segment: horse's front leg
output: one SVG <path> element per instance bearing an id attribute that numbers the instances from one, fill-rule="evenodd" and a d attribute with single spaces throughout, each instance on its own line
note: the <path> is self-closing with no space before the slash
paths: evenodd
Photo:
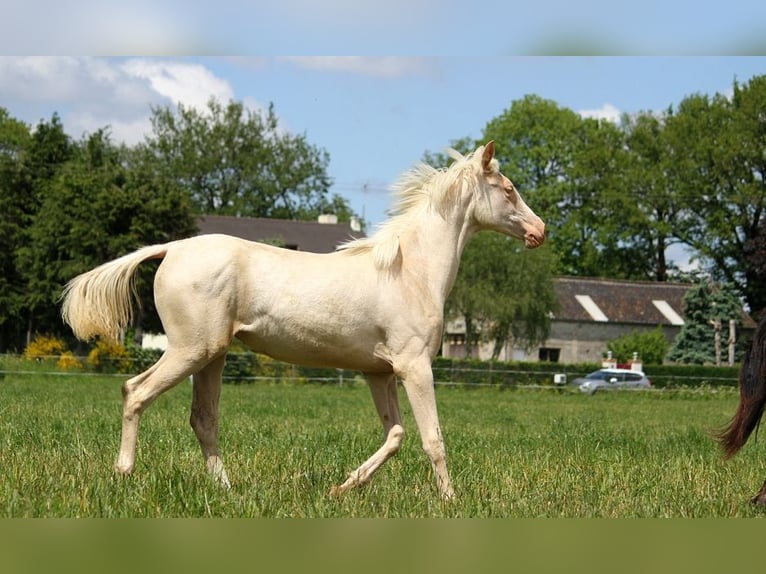
<path id="1" fill-rule="evenodd" d="M 423 447 L 431 462 L 441 496 L 446 500 L 452 499 L 454 493 L 447 468 L 445 447 L 439 423 L 434 390 L 433 376 L 430 358 L 424 358 L 412 363 L 399 373 L 403 380 L 403 384 L 406 391 L 421 438 Z"/>

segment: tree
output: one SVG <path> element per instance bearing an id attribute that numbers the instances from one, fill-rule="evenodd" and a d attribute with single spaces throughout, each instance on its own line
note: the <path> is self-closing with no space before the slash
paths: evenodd
<path id="1" fill-rule="evenodd" d="M 566 185 L 560 185 L 563 195 L 557 203 L 551 225 L 559 225 L 551 234 L 554 239 L 562 273 L 570 275 L 601 276 L 630 279 L 647 279 L 652 273 L 651 243 L 645 240 L 647 222 L 638 206 L 642 203 L 627 193 L 626 171 L 628 159 L 624 133 L 612 122 L 582 117 L 575 133 L 578 142 L 573 151 L 571 163 L 566 174 Z"/>
<path id="2" fill-rule="evenodd" d="M 694 364 L 717 363 L 715 342 L 716 338 L 716 322 L 720 326 L 728 326 L 729 320 L 734 320 L 737 325 L 741 325 L 742 311 L 741 303 L 732 286 L 705 282 L 696 285 L 688 290 L 683 300 L 683 313 L 685 321 L 667 356 L 668 360 L 679 363 Z"/>
<path id="3" fill-rule="evenodd" d="M 246 109 L 241 102 L 231 101 L 225 106 L 211 98 L 205 111 L 179 105 L 175 113 L 168 108 L 154 108 L 152 118 L 153 133 L 145 143 L 169 177 L 175 179 L 190 195 L 198 213 L 293 219 L 315 219 L 319 214 L 332 210 L 343 221 L 347 221 L 354 215 L 343 198 L 337 195 L 327 197 L 331 181 L 327 173 L 329 153 L 309 143 L 305 135 L 297 135 L 281 130 L 272 104 L 263 112 Z"/>
<path id="4" fill-rule="evenodd" d="M 16 265 L 16 251 L 23 242 L 23 232 L 26 221 L 26 209 L 29 202 L 27 196 L 28 186 L 22 185 L 24 176 L 22 164 L 31 144 L 30 132 L 27 125 L 9 116 L 5 109 L 0 108 L 0 350 L 4 350 L 9 346 L 15 346 L 20 336 L 17 322 L 13 320 L 22 313 L 24 287 L 22 278 Z"/>
<path id="5" fill-rule="evenodd" d="M 61 333 L 64 327 L 58 315 L 58 298 L 65 283 L 75 275 L 144 245 L 192 235 L 195 229 L 195 219 L 185 194 L 176 187 L 169 186 L 150 171 L 142 168 L 142 157 L 124 147 L 112 145 L 107 130 L 98 130 L 78 143 L 72 159 L 61 168 L 44 195 L 40 207 L 28 231 L 29 243 L 19 251 L 19 264 L 26 279 L 27 291 L 25 302 L 29 318 L 29 331 Z M 143 281 L 148 282 L 147 276 L 142 275 Z"/>
<path id="6" fill-rule="evenodd" d="M 708 265 L 715 279 L 734 285 L 745 298 L 751 310 L 757 312 L 766 307 L 766 285 L 755 261 L 745 247 L 756 245 L 763 230 L 763 222 L 766 217 L 766 155 L 763 150 L 766 136 L 766 76 L 759 76 L 744 84 L 734 83 L 732 96 L 717 94 L 712 97 L 698 94 L 685 98 L 666 121 L 670 156 L 668 176 L 686 207 L 679 213 L 674 229 L 680 239 L 695 250 Z"/>
<path id="7" fill-rule="evenodd" d="M 25 124 L 11 119 L 4 113 L 3 129 L 5 142 L 2 164 L 3 193 L 0 202 L 2 209 L 2 257 L 5 280 L 3 301 L 10 304 L 2 313 L 0 321 L 0 349 L 18 349 L 30 341 L 32 325 L 29 305 L 33 299 L 30 293 L 29 276 L 23 260 L 23 253 L 30 243 L 30 227 L 38 213 L 43 199 L 61 168 L 71 157 L 72 144 L 56 114 L 48 121 L 41 121 L 31 133 Z"/>
<path id="8" fill-rule="evenodd" d="M 530 204 L 546 222 L 550 240 L 556 253 L 559 274 L 644 279 L 653 274 L 653 257 L 647 258 L 646 219 L 640 219 L 636 206 L 636 199 L 627 193 L 625 173 L 629 164 L 624 132 L 616 125 L 607 121 L 583 118 L 574 112 L 537 96 L 526 96 L 487 124 L 483 138 L 496 140 L 501 169 L 512 179 Z"/>
<path id="9" fill-rule="evenodd" d="M 550 313 L 555 309 L 556 299 L 553 284 L 554 259 L 551 250 L 544 245 L 536 250 L 526 250 L 521 242 L 493 232 L 479 232 L 468 244 L 463 255 L 456 282 L 446 304 L 447 317 L 463 317 L 466 325 L 466 348 L 468 353 L 482 335 L 489 340 L 494 340 L 493 358 L 497 358 L 505 343 L 511 338 L 515 344 L 528 348 L 548 337 L 550 330 Z"/>
<path id="10" fill-rule="evenodd" d="M 626 115 L 623 119 L 627 160 L 624 175 L 626 196 L 629 201 L 623 214 L 632 233 L 632 244 L 636 247 L 631 259 L 635 265 L 642 267 L 642 274 L 657 281 L 667 281 L 671 275 L 677 276 L 680 271 L 666 260 L 667 249 L 681 241 L 676 233 L 675 225 L 681 213 L 688 205 L 679 198 L 679 192 L 668 176 L 669 167 L 667 163 L 670 156 L 665 129 L 665 115 L 645 112 L 631 117 Z"/>

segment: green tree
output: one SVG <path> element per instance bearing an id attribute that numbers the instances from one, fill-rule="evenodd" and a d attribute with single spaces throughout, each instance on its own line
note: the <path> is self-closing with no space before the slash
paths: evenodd
<path id="1" fill-rule="evenodd" d="M 689 289 L 683 299 L 683 313 L 685 321 L 667 356 L 668 360 L 679 363 L 694 364 L 716 363 L 715 340 L 715 322 L 719 322 L 723 332 L 727 333 L 722 339 L 726 340 L 728 336 L 728 326 L 729 320 L 735 320 L 737 325 L 741 324 L 742 306 L 732 285 L 721 285 L 709 282 L 702 282 Z"/>
<path id="2" fill-rule="evenodd" d="M 516 345 L 528 348 L 548 337 L 550 330 L 550 313 L 555 310 L 556 300 L 553 283 L 554 258 L 551 251 L 546 245 L 534 250 L 526 250 L 521 242 L 493 232 L 479 232 L 469 243 L 465 249 L 456 282 L 446 304 L 446 315 L 451 318 L 462 317 L 466 325 L 466 352 L 484 336 L 488 340 L 494 340 L 493 358 L 497 358 L 506 342 L 511 338 Z"/>
<path id="3" fill-rule="evenodd" d="M 124 147 L 112 145 L 107 130 L 98 130 L 77 144 L 73 158 L 64 165 L 51 183 L 28 232 L 29 242 L 19 253 L 19 262 L 27 283 L 26 305 L 29 315 L 30 331 L 58 333 L 64 330 L 58 314 L 58 299 L 64 284 L 75 275 L 144 245 L 190 235 L 194 232 L 195 219 L 185 194 L 176 187 L 168 187 L 150 171 L 142 169 L 141 157 Z M 149 278 L 142 276 L 144 283 Z"/>
<path id="4" fill-rule="evenodd" d="M 9 346 L 14 347 L 20 342 L 21 329 L 16 318 L 22 314 L 23 304 L 24 283 L 16 264 L 16 253 L 24 240 L 23 235 L 26 219 L 27 206 L 30 202 L 27 196 L 29 186 L 24 185 L 23 161 L 31 145 L 30 131 L 27 125 L 11 117 L 5 109 L 0 108 L 0 351 L 6 350 Z"/>
<path id="5" fill-rule="evenodd" d="M 680 212 L 674 227 L 677 236 L 696 251 L 708 265 L 716 279 L 736 286 L 754 312 L 766 308 L 766 285 L 760 272 L 745 248 L 749 242 L 758 240 L 766 213 L 766 155 L 763 150 L 766 139 L 766 76 L 758 76 L 743 84 L 734 82 L 732 95 L 717 94 L 711 97 L 697 94 L 685 98 L 669 116 L 666 123 L 669 147 L 668 177 L 685 204 L 685 209 Z"/>
<path id="6" fill-rule="evenodd" d="M 10 283 L 8 297 L 14 301 L 13 308 L 5 318 L 3 331 L 7 331 L 8 337 L 1 342 L 2 348 L 18 349 L 30 342 L 33 329 L 33 314 L 30 308 L 34 301 L 33 288 L 29 283 L 30 277 L 22 255 L 31 243 L 30 228 L 38 213 L 43 200 L 58 173 L 71 156 L 73 147 L 69 137 L 65 133 L 58 115 L 54 114 L 50 121 L 40 121 L 31 133 L 22 134 L 22 124 L 15 122 L 13 130 L 17 141 L 23 139 L 25 143 L 12 154 L 6 155 L 5 174 L 14 174 L 7 180 L 7 188 L 3 192 L 4 250 L 4 259 L 7 272 L 6 280 Z"/>
<path id="7" fill-rule="evenodd" d="M 688 206 L 679 196 L 678 190 L 668 177 L 669 146 L 665 130 L 666 115 L 645 112 L 632 116 L 624 116 L 622 126 L 625 134 L 626 164 L 624 172 L 626 203 L 622 216 L 626 220 L 631 236 L 630 241 L 634 249 L 631 255 L 631 262 L 645 277 L 658 281 L 666 281 L 672 276 L 677 278 L 680 272 L 676 266 L 668 262 L 666 255 L 668 248 L 681 242 L 676 232 L 676 224 L 681 214 Z"/>
<path id="8" fill-rule="evenodd" d="M 564 194 L 557 202 L 551 225 L 559 225 L 558 231 L 551 233 L 560 262 L 560 272 L 569 275 L 602 276 L 631 279 L 646 279 L 652 272 L 652 257 L 647 257 L 649 244 L 642 237 L 646 228 L 635 200 L 626 191 L 627 154 L 624 133 L 613 122 L 586 118 L 581 120 L 575 132 L 577 143 L 573 151 L 571 163 L 565 175 L 567 185 L 559 185 Z"/>
<path id="9" fill-rule="evenodd" d="M 168 108 L 154 108 L 152 118 L 153 133 L 145 143 L 170 176 L 175 179 L 190 195 L 199 213 L 292 219 L 315 219 L 320 214 L 331 210 L 343 221 L 347 221 L 354 215 L 343 198 L 337 195 L 327 197 L 331 181 L 327 173 L 329 154 L 324 150 L 309 143 L 306 137 L 281 130 L 273 105 L 263 112 L 249 110 L 239 102 L 231 101 L 225 106 L 211 98 L 205 112 L 181 105 L 174 112 Z"/>
<path id="10" fill-rule="evenodd" d="M 483 139 L 494 139 L 497 144 L 497 157 L 503 170 L 515 183 L 529 203 L 546 222 L 549 238 L 558 259 L 558 273 L 570 275 L 601 276 L 645 279 L 652 272 L 651 259 L 646 257 L 647 241 L 641 241 L 644 225 L 636 226 L 636 204 L 626 192 L 625 172 L 629 162 L 624 134 L 618 126 L 608 121 L 583 118 L 571 110 L 537 96 L 527 96 L 512 103 L 510 107 L 486 125 Z"/>

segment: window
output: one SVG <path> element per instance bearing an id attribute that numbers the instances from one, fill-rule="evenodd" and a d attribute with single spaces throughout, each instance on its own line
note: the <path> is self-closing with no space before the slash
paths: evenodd
<path id="1" fill-rule="evenodd" d="M 465 344 L 465 334 L 457 333 L 448 333 L 447 336 L 447 343 L 452 346 L 460 346 Z"/>
<path id="2" fill-rule="evenodd" d="M 560 349 L 556 348 L 540 348 L 539 350 L 538 357 L 540 361 L 557 362 L 559 361 Z"/>

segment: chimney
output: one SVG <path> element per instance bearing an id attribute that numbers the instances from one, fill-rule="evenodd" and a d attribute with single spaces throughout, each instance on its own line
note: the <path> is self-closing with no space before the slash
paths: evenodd
<path id="1" fill-rule="evenodd" d="M 323 224 L 337 224 L 338 220 L 337 215 L 333 214 L 320 214 L 318 217 L 318 223 Z"/>

